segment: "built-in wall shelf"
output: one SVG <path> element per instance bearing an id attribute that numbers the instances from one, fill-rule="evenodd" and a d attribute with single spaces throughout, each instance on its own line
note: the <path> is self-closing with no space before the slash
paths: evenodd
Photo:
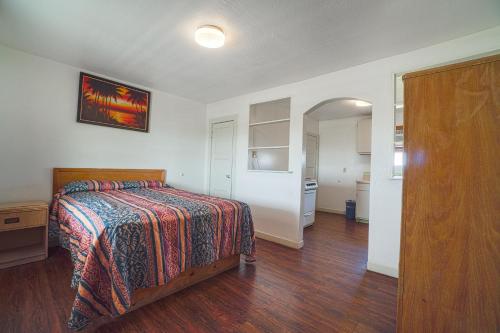
<path id="1" fill-rule="evenodd" d="M 284 122 L 288 122 L 291 120 L 288 118 L 284 118 L 286 119 L 281 119 L 266 121 L 251 123 L 250 122 L 249 126 L 255 126 L 268 124 L 272 124 Z"/>
<path id="2" fill-rule="evenodd" d="M 288 172 L 289 164 L 289 146 L 290 124 L 290 97 L 282 99 L 250 105 L 249 124 L 248 165 L 248 171 L 277 172 Z"/>
<path id="3" fill-rule="evenodd" d="M 257 173 L 262 172 L 273 173 L 290 174 L 294 172 L 290 170 L 261 170 L 249 169 L 248 172 L 253 172 Z"/>
<path id="4" fill-rule="evenodd" d="M 288 150 L 289 146 L 288 145 L 286 146 L 275 146 L 259 147 L 250 147 L 247 149 L 252 150 L 270 149 L 282 149 L 287 148 Z"/>

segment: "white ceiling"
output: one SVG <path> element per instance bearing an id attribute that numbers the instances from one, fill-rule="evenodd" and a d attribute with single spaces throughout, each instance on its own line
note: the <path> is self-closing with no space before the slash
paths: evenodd
<path id="1" fill-rule="evenodd" d="M 337 99 L 329 101 L 326 101 L 318 105 L 312 110 L 307 112 L 307 116 L 310 118 L 315 119 L 320 121 L 329 120 L 370 115 L 372 111 L 372 106 L 366 106 L 360 107 L 355 105 L 356 99 Z"/>
<path id="2" fill-rule="evenodd" d="M 154 88 L 203 102 L 211 102 L 245 93 L 301 80 L 340 69 L 434 44 L 483 30 L 500 24 L 500 1 L 496 0 L 254 0 L 150 0 L 146 1 L 128 0 L 0 0 L 0 43 L 21 50 L 122 80 Z M 195 28 L 203 24 L 215 24 L 223 28 L 227 36 L 227 45 L 220 49 L 204 49 L 195 44 L 193 37 Z"/>

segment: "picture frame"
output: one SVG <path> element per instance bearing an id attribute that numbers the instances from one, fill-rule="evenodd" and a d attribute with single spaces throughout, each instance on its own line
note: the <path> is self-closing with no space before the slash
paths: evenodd
<path id="1" fill-rule="evenodd" d="M 151 93 L 145 90 L 84 72 L 80 72 L 77 117 L 77 122 L 96 125 L 125 129 L 149 133 L 150 106 Z"/>

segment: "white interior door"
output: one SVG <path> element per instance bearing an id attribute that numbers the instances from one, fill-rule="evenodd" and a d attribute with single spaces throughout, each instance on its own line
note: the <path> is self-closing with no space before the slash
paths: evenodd
<path id="1" fill-rule="evenodd" d="M 211 127 L 211 147 L 210 172 L 209 191 L 210 195 L 226 198 L 231 198 L 232 190 L 232 175 L 233 163 L 234 141 L 234 121 L 225 121 L 227 122 L 213 123 Z"/>
<path id="2" fill-rule="evenodd" d="M 306 167 L 305 178 L 312 179 L 317 179 L 317 175 L 318 151 L 318 136 L 313 134 L 306 134 Z"/>

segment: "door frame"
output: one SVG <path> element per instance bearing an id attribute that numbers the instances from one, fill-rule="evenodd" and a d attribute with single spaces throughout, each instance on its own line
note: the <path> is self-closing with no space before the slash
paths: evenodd
<path id="1" fill-rule="evenodd" d="M 212 173 L 211 167 L 212 149 L 212 131 L 213 125 L 226 122 L 233 122 L 233 149 L 232 156 L 231 179 L 231 194 L 230 198 L 233 199 L 236 186 L 235 178 L 237 161 L 236 157 L 237 149 L 237 124 L 238 115 L 230 115 L 228 116 L 220 117 L 209 119 L 207 125 L 208 128 L 207 135 L 206 175 L 205 190 L 206 194 L 209 194 L 210 192 L 211 172 Z"/>
<path id="2" fill-rule="evenodd" d="M 315 175 L 316 175 L 315 179 L 318 183 L 319 185 L 319 155 L 320 137 L 318 132 L 318 134 L 310 132 L 306 132 L 305 134 L 306 142 L 306 154 L 307 152 L 307 136 L 311 136 L 316 137 L 316 162 Z M 307 164 L 306 167 L 307 169 Z"/>

